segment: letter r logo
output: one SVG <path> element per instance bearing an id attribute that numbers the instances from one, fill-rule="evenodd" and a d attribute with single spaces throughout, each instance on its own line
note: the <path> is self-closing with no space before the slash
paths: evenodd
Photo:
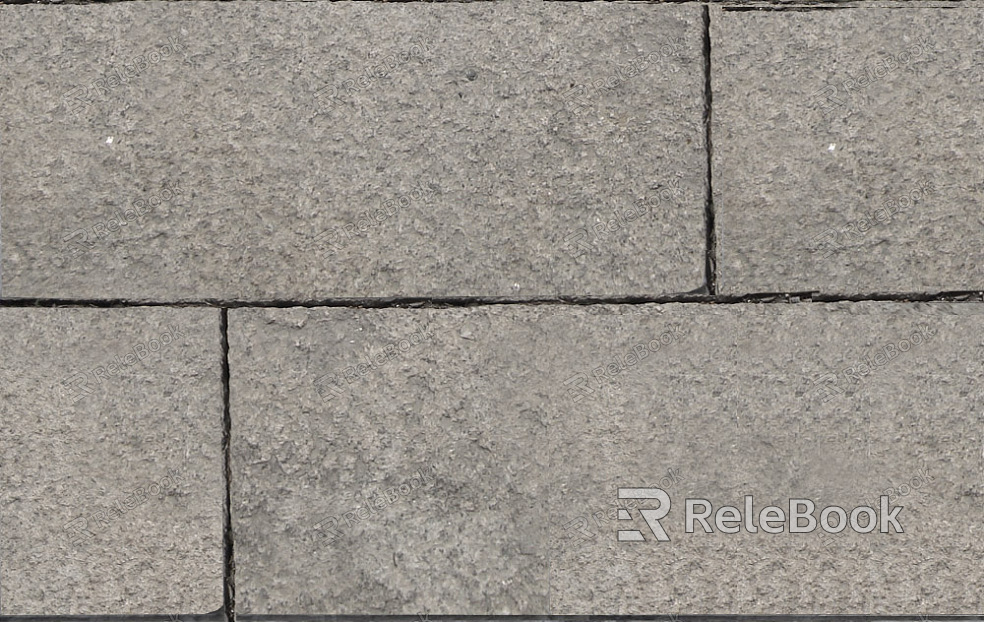
<path id="1" fill-rule="evenodd" d="M 654 499 L 659 501 L 659 507 L 655 509 L 639 509 L 651 532 L 657 541 L 665 542 L 671 540 L 659 522 L 669 514 L 671 504 L 667 493 L 659 488 L 619 488 L 617 493 L 618 499 Z M 644 542 L 645 538 L 641 531 L 635 530 L 619 530 L 617 536 L 618 542 Z M 618 520 L 632 520 L 629 510 L 619 508 L 617 516 Z"/>
<path id="2" fill-rule="evenodd" d="M 88 375 L 84 372 L 78 372 L 61 381 L 63 391 L 71 400 L 73 404 L 76 403 L 85 397 L 93 393 L 94 389 L 87 384 Z"/>

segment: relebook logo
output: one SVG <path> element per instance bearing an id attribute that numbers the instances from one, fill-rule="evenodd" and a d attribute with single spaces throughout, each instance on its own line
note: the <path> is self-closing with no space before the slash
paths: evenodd
<path id="1" fill-rule="evenodd" d="M 788 499 L 786 512 L 779 506 L 768 506 L 760 510 L 756 524 L 753 496 L 744 496 L 744 513 L 734 506 L 721 506 L 714 514 L 713 527 L 708 520 L 713 510 L 711 501 L 701 498 L 685 500 L 686 507 L 684 525 L 686 533 L 693 534 L 698 523 L 705 533 L 714 533 L 714 528 L 723 533 L 734 534 L 744 529 L 750 533 L 763 532 L 773 534 L 783 533 L 788 529 L 789 533 L 812 533 L 819 527 L 829 533 L 839 533 L 848 527 L 858 533 L 869 533 L 878 528 L 881 533 L 890 533 L 890 525 L 898 533 L 905 533 L 897 517 L 904 506 L 890 507 L 889 495 L 882 495 L 879 499 L 880 510 L 867 506 L 857 506 L 849 513 L 839 506 L 828 506 L 821 511 L 818 519 L 814 514 L 817 505 L 810 499 Z M 618 488 L 618 499 L 654 500 L 659 502 L 657 508 L 638 508 L 654 539 L 663 543 L 671 539 L 660 522 L 669 515 L 671 504 L 668 493 L 661 488 Z M 617 536 L 618 542 L 643 542 L 647 539 L 640 530 L 618 530 Z M 618 509 L 617 520 L 634 520 L 629 509 Z"/>

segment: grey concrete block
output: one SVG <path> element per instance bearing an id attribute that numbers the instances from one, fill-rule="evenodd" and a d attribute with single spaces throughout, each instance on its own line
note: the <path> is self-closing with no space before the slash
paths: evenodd
<path id="1" fill-rule="evenodd" d="M 59 7 L 0 6 L 3 31 L 0 116 L 5 122 L 0 158 L 3 174 L 3 295 L 10 297 L 302 300 L 336 297 L 473 295 L 519 297 L 672 293 L 703 286 L 705 179 L 701 10 L 698 6 L 528 3 L 145 3 Z"/>
<path id="2" fill-rule="evenodd" d="M 222 432 L 221 344 L 218 310 L 144 308 L 118 309 L 0 308 L 1 357 L 0 365 L 0 615 L 77 615 L 205 613 L 222 608 L 224 495 Z"/>
<path id="3" fill-rule="evenodd" d="M 459 311 L 435 315 L 429 312 L 302 309 L 285 311 L 237 310 L 230 311 L 231 408 L 233 413 L 233 530 L 236 540 L 238 613 L 532 613 L 546 610 L 548 524 L 528 519 L 543 512 L 547 482 L 528 476 L 530 449 L 547 443 L 538 413 L 523 407 L 524 394 L 501 395 L 487 370 L 505 365 L 519 374 L 523 358 L 501 361 L 502 351 L 489 341 L 488 317 Z M 364 354 L 381 355 L 374 370 L 362 366 Z M 444 399 L 455 399 L 459 406 L 449 410 Z M 349 373 L 349 380 L 329 376 L 335 372 Z M 461 349 L 460 342 L 478 346 Z"/>
<path id="4" fill-rule="evenodd" d="M 984 512 L 984 423 L 978 379 L 984 371 L 984 304 L 811 303 L 796 305 L 503 306 L 461 309 L 259 309 L 230 311 L 233 504 L 239 614 L 258 614 L 844 614 L 972 613 L 981 611 L 981 517 Z M 879 506 L 882 493 L 900 510 L 901 533 L 705 533 L 685 533 L 686 498 L 740 506 L 748 493 L 755 511 L 802 496 L 823 507 Z M 657 542 L 638 511 L 659 508 L 654 501 L 624 507 L 632 520 L 615 520 L 618 487 L 661 487 L 669 494 L 668 542 Z M 618 542 L 617 531 L 636 529 L 645 542 Z"/>
<path id="5" fill-rule="evenodd" d="M 712 6 L 713 178 L 718 246 L 718 282 L 723 294 L 761 291 L 884 292 L 929 292 L 984 289 L 984 220 L 979 209 L 984 191 L 984 112 L 980 105 L 984 67 L 979 41 L 984 24 L 984 9 L 962 8 L 853 9 L 798 12 L 733 12 Z"/>

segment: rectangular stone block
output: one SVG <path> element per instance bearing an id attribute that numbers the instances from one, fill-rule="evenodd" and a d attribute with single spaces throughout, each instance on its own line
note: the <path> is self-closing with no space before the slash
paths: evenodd
<path id="1" fill-rule="evenodd" d="M 0 615 L 120 615 L 213 612 L 223 605 L 224 461 L 222 443 L 221 339 L 218 310 L 145 308 L 0 308 L 0 474 Z"/>
<path id="2" fill-rule="evenodd" d="M 237 612 L 244 615 L 331 614 L 475 615 L 872 614 L 967 614 L 981 611 L 984 419 L 980 411 L 984 361 L 984 304 L 806 303 L 797 305 L 495 306 L 441 309 L 246 309 L 230 311 L 233 527 L 236 541 Z M 828 524 L 800 534 L 766 508 L 777 506 L 785 515 L 796 498 L 812 502 L 792 507 Z M 724 506 L 734 506 L 748 526 L 726 534 L 715 521 Z M 687 499 L 708 522 L 687 533 Z M 660 489 L 669 507 L 651 490 L 640 499 L 621 489 Z M 848 527 L 839 531 L 835 506 L 844 509 Z"/>
<path id="3" fill-rule="evenodd" d="M 0 115 L 7 123 L 1 143 L 3 296 L 143 300 L 321 300 L 334 297 L 623 295 L 688 292 L 704 286 L 706 172 L 701 8 L 695 6 L 530 3 L 192 3 L 144 2 L 97 6 L 2 6 Z"/>
<path id="4" fill-rule="evenodd" d="M 931 292 L 984 289 L 984 222 L 979 208 L 984 191 L 984 111 L 979 103 L 984 93 L 984 59 L 980 44 L 984 13 L 980 6 L 925 8 L 910 5 L 903 9 L 862 7 L 831 11 L 732 11 L 711 7 L 713 118 L 713 176 L 719 292 L 728 293 L 810 291 L 839 294 L 867 292 Z"/>

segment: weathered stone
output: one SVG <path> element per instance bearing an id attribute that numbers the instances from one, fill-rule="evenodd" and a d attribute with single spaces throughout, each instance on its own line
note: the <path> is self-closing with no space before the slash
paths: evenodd
<path id="1" fill-rule="evenodd" d="M 3 615 L 116 615 L 211 612 L 222 607 L 224 499 L 220 330 L 218 310 L 145 308 L 116 309 L 0 308 L 0 334 L 3 338 L 0 372 L 0 589 Z"/>
<path id="2" fill-rule="evenodd" d="M 979 378 L 984 372 L 984 305 L 808 304 L 792 305 L 499 306 L 463 309 L 259 309 L 230 311 L 233 436 L 233 505 L 239 612 L 245 614 L 460 614 L 898 614 L 914 611 L 953 613 L 980 610 L 982 482 L 980 450 L 984 435 Z M 753 496 L 755 511 L 799 497 L 851 510 L 865 502 L 880 510 L 880 493 L 909 486 L 889 500 L 901 510 L 902 534 L 684 533 L 686 498 L 742 507 L 745 493 Z M 648 503 L 633 504 L 630 521 L 614 521 L 617 488 L 663 487 L 672 503 L 664 523 L 670 542 L 656 542 L 637 512 Z M 386 490 L 405 484 L 421 469 L 434 480 L 388 502 Z M 618 529 L 641 530 L 646 542 L 618 542 Z"/>
<path id="3" fill-rule="evenodd" d="M 823 11 L 730 11 L 711 7 L 713 115 L 712 133 L 719 289 L 722 293 L 813 291 L 840 294 L 880 292 L 930 292 L 984 289 L 984 223 L 979 206 L 984 192 L 981 163 L 984 152 L 984 109 L 978 104 L 984 94 L 984 65 L 979 43 L 984 24 L 984 9 L 968 5 L 960 8 L 864 8 Z"/>
<path id="4" fill-rule="evenodd" d="M 151 300 L 318 300 L 336 297 L 626 295 L 687 292 L 704 286 L 706 160 L 703 123 L 704 90 L 701 7 L 585 3 L 192 3 L 144 2 L 97 6 L 1 6 L 0 117 L 6 122 L 0 156 L 3 178 L 3 296 Z"/>

